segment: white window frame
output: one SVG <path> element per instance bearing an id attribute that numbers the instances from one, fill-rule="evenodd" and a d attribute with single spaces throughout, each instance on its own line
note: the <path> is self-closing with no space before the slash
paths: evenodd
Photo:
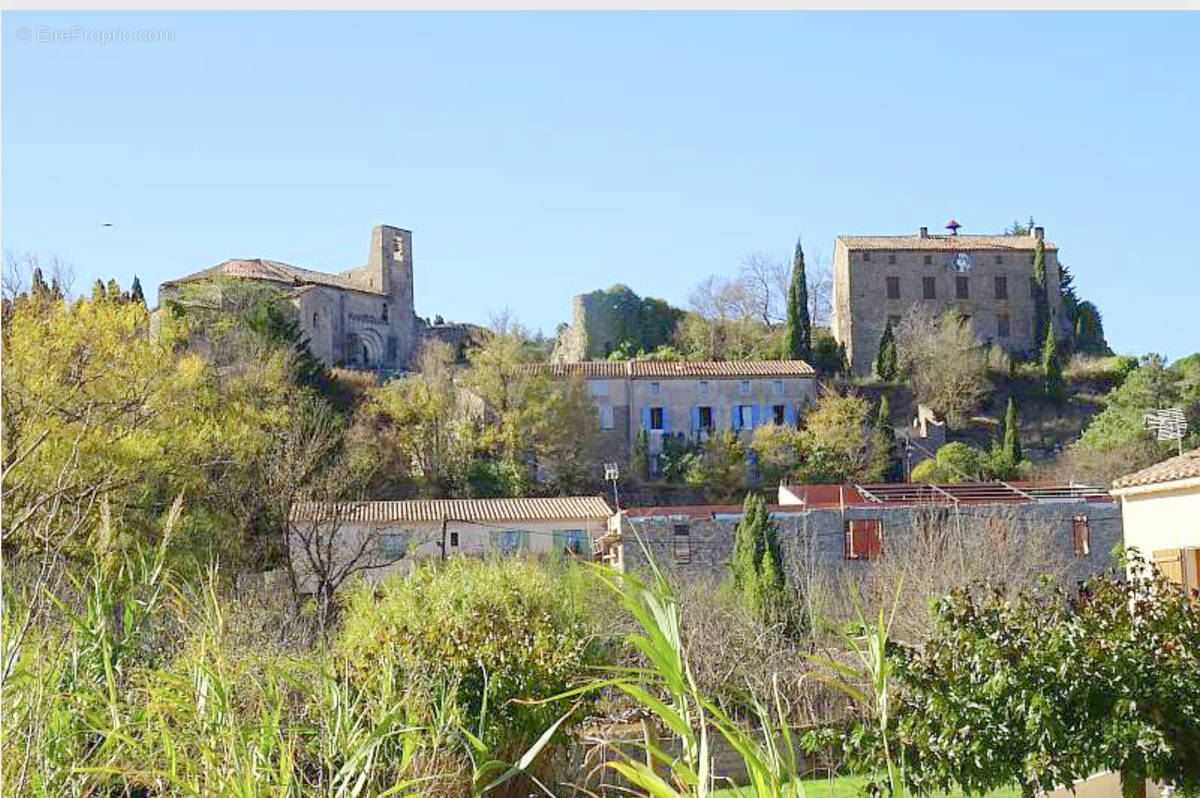
<path id="1" fill-rule="evenodd" d="M 601 428 L 606 430 L 614 428 L 614 412 L 611 406 L 606 405 L 600 407 L 600 412 Z"/>
<path id="2" fill-rule="evenodd" d="M 661 383 L 656 381 L 650 383 L 649 390 L 650 395 L 656 396 L 660 395 L 661 391 Z"/>
<path id="3" fill-rule="evenodd" d="M 706 380 L 701 380 L 698 384 L 698 393 L 705 395 L 709 393 L 709 382 Z"/>
<path id="4" fill-rule="evenodd" d="M 773 383 L 773 393 L 777 395 L 783 395 L 785 392 L 785 387 L 784 380 L 780 379 L 776 379 Z"/>

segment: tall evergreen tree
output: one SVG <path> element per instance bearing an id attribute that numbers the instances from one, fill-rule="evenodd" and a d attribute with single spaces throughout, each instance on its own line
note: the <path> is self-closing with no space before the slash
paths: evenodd
<path id="1" fill-rule="evenodd" d="M 793 267 L 787 300 L 787 318 L 783 348 L 783 357 L 790 359 L 800 359 L 808 361 L 812 359 L 811 322 L 808 306 L 808 297 L 804 257 L 800 240 L 798 238 L 795 249 Z"/>
<path id="2" fill-rule="evenodd" d="M 43 298 L 50 294 L 50 290 L 44 280 L 42 271 L 39 267 L 35 267 L 32 272 L 31 279 L 31 296 L 38 298 Z"/>
<path id="3" fill-rule="evenodd" d="M 1044 390 L 1047 395 L 1057 400 L 1062 398 L 1062 373 L 1061 364 L 1059 359 L 1057 335 L 1053 323 L 1048 328 L 1041 354 L 1041 365 L 1044 381 Z"/>
<path id="4" fill-rule="evenodd" d="M 1033 282 L 1034 318 L 1034 344 L 1038 352 L 1043 349 L 1049 325 L 1049 304 L 1047 290 L 1045 255 L 1045 248 L 1043 239 L 1038 239 L 1035 246 L 1032 281 Z"/>
<path id="5" fill-rule="evenodd" d="M 139 277 L 135 274 L 130 293 L 131 301 L 145 306 L 145 299 Z"/>
<path id="6" fill-rule="evenodd" d="M 1006 459 L 1014 466 L 1022 460 L 1022 453 L 1019 436 L 1017 407 L 1014 398 L 1010 395 L 1008 400 L 1004 425 L 1003 451 Z"/>
<path id="7" fill-rule="evenodd" d="M 747 608 L 762 620 L 777 620 L 785 617 L 788 609 L 788 599 L 781 550 L 775 525 L 770 521 L 768 509 L 762 497 L 752 493 L 745 498 L 742 518 L 736 530 L 733 560 L 733 580 L 735 588 L 742 596 Z"/>
<path id="8" fill-rule="evenodd" d="M 106 297 L 105 285 L 98 277 L 93 286 L 91 300 L 95 303 L 101 303 L 105 301 Z"/>
<path id="9" fill-rule="evenodd" d="M 108 301 L 114 303 L 119 303 L 121 299 L 121 290 L 119 284 L 116 279 L 110 279 L 107 285 L 107 289 L 106 293 Z"/>
<path id="10" fill-rule="evenodd" d="M 878 352 L 875 364 L 875 371 L 878 378 L 889 382 L 896 378 L 898 369 L 898 357 L 894 333 L 890 321 L 886 325 L 880 339 Z"/>

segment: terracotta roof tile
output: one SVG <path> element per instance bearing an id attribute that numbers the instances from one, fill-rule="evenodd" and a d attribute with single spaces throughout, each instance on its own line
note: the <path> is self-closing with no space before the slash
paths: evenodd
<path id="1" fill-rule="evenodd" d="M 947 251 L 982 250 L 1011 250 L 1032 252 L 1036 246 L 1036 238 L 1025 235 L 931 235 L 925 238 L 915 235 L 908 236 L 837 236 L 836 240 L 848 248 L 855 250 L 943 250 Z M 1049 240 L 1044 240 L 1045 250 L 1054 251 L 1058 248 Z"/>
<path id="2" fill-rule="evenodd" d="M 381 291 L 364 286 L 346 275 L 321 272 L 292 266 L 285 263 L 257 258 L 255 259 L 233 259 L 225 261 L 213 267 L 164 283 L 167 286 L 219 276 L 272 281 L 294 286 L 313 285 L 322 285 L 371 294 L 384 295 Z"/>
<path id="3" fill-rule="evenodd" d="M 1192 478 L 1200 478 L 1200 447 L 1117 479 L 1113 483 L 1114 489 L 1151 485 Z"/>
<path id="4" fill-rule="evenodd" d="M 559 364 L 532 364 L 526 367 L 530 372 L 544 371 L 556 377 L 576 375 L 592 378 L 620 379 L 723 378 L 729 379 L 753 377 L 815 377 L 815 370 L 804 360 L 728 361 L 668 361 L 642 360 L 638 361 L 594 361 Z"/>
<path id="5" fill-rule="evenodd" d="M 299 503 L 292 506 L 289 516 L 291 521 L 340 518 L 343 522 L 437 522 L 443 519 L 455 521 L 479 521 L 602 520 L 611 516 L 613 512 L 601 496 L 573 496 L 544 498 L 454 499 L 435 499 L 392 501 L 371 501 L 336 503 Z"/>

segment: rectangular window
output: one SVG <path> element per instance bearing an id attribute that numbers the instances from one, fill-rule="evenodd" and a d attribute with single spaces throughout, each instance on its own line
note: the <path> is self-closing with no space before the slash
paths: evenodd
<path id="1" fill-rule="evenodd" d="M 529 541 L 529 535 L 528 531 L 510 530 L 499 532 L 497 543 L 501 554 L 508 556 L 528 549 Z"/>
<path id="2" fill-rule="evenodd" d="M 600 410 L 601 429 L 614 429 L 614 412 L 612 406 L 602 406 Z"/>
<path id="3" fill-rule="evenodd" d="M 882 548 L 882 522 L 878 519 L 855 519 L 846 521 L 845 532 L 845 558 L 850 560 L 859 559 L 874 559 L 880 555 Z"/>
<path id="4" fill-rule="evenodd" d="M 609 395 L 609 386 L 607 381 L 601 380 L 589 381 L 589 389 L 592 396 L 605 396 Z"/>
<path id="5" fill-rule="evenodd" d="M 886 278 L 887 294 L 887 299 L 900 299 L 900 291 L 899 276 L 889 276 Z"/>
<path id="6" fill-rule="evenodd" d="M 997 337 L 1002 338 L 1006 338 L 1010 336 L 1010 319 L 1008 314 L 997 314 Z"/>
<path id="7" fill-rule="evenodd" d="M 936 299 L 936 277 L 923 277 L 923 295 L 925 299 Z"/>
<path id="8" fill-rule="evenodd" d="M 754 425 L 754 406 L 750 405 L 742 405 L 738 407 L 739 424 L 739 428 L 746 429 L 753 429 Z"/>
<path id="9" fill-rule="evenodd" d="M 892 265 L 896 264 L 896 254 L 889 254 L 887 260 L 888 264 Z"/>
<path id="10" fill-rule="evenodd" d="M 582 530 L 555 530 L 552 537 L 552 553 L 561 556 L 580 556 L 584 554 L 584 534 Z"/>
<path id="11" fill-rule="evenodd" d="M 773 385 L 773 393 L 781 396 L 784 392 L 784 380 L 774 380 Z"/>
<path id="12" fill-rule="evenodd" d="M 741 380 L 739 386 L 739 390 L 740 394 L 745 395 L 749 395 L 751 392 L 751 384 L 749 380 Z"/>
<path id="13" fill-rule="evenodd" d="M 773 419 L 775 424 L 781 426 L 786 423 L 785 409 L 785 405 L 774 405 L 772 409 L 773 411 Z"/>
<path id="14" fill-rule="evenodd" d="M 1084 557 L 1090 555 L 1090 530 L 1088 518 L 1085 516 L 1076 516 L 1072 522 L 1073 537 L 1075 553 L 1077 556 Z"/>
<path id="15" fill-rule="evenodd" d="M 703 380 L 698 383 L 698 394 L 709 394 L 709 382 Z"/>
<path id="16" fill-rule="evenodd" d="M 956 299 L 969 299 L 969 278 L 965 276 L 956 276 Z"/>
<path id="17" fill-rule="evenodd" d="M 995 295 L 995 299 L 1002 300 L 1008 300 L 1007 281 L 1007 276 L 995 276 L 994 281 Z"/>
<path id="18" fill-rule="evenodd" d="M 386 559 L 396 559 L 404 557 L 408 552 L 410 533 L 406 531 L 397 533 L 382 533 L 378 535 L 378 548 L 380 556 Z"/>
<path id="19" fill-rule="evenodd" d="M 925 265 L 932 265 L 932 256 L 928 254 L 924 256 L 923 261 Z"/>
<path id="20" fill-rule="evenodd" d="M 889 315 L 887 318 L 888 324 L 895 330 L 899 325 L 901 321 L 901 316 L 897 315 Z"/>
<path id="21" fill-rule="evenodd" d="M 688 525 L 682 524 L 673 525 L 673 549 L 674 561 L 677 563 L 691 563 L 690 531 Z"/>
<path id="22" fill-rule="evenodd" d="M 650 395 L 656 396 L 660 394 L 661 386 L 659 382 L 651 382 L 649 388 Z"/>
<path id="23" fill-rule="evenodd" d="M 449 545 L 452 547 L 459 547 L 459 532 L 449 532 Z"/>
<path id="24" fill-rule="evenodd" d="M 865 262 L 870 262 L 871 258 L 871 252 L 862 252 L 862 260 Z"/>
<path id="25" fill-rule="evenodd" d="M 650 430 L 663 430 L 663 407 L 652 407 L 650 410 Z"/>
<path id="26" fill-rule="evenodd" d="M 996 255 L 995 258 L 995 262 L 998 266 L 1003 264 L 1003 256 L 1001 255 Z"/>
<path id="27" fill-rule="evenodd" d="M 712 407 L 708 406 L 702 406 L 698 408 L 699 422 L 700 429 L 712 431 L 713 426 L 713 416 Z"/>

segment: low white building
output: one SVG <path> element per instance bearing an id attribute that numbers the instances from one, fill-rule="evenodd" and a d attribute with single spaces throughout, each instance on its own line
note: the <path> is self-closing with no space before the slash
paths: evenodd
<path id="1" fill-rule="evenodd" d="M 1200 590 L 1200 447 L 1115 480 L 1111 493 L 1121 499 L 1125 546 L 1136 548 L 1170 579 L 1192 590 Z"/>
<path id="2" fill-rule="evenodd" d="M 311 592 L 320 573 L 336 576 L 359 571 L 373 579 L 408 569 L 412 563 L 424 559 L 468 555 L 571 557 L 587 560 L 603 558 L 601 541 L 614 512 L 600 495 L 544 498 L 434 499 L 332 503 L 297 503 L 289 513 L 289 546 L 298 581 Z"/>

